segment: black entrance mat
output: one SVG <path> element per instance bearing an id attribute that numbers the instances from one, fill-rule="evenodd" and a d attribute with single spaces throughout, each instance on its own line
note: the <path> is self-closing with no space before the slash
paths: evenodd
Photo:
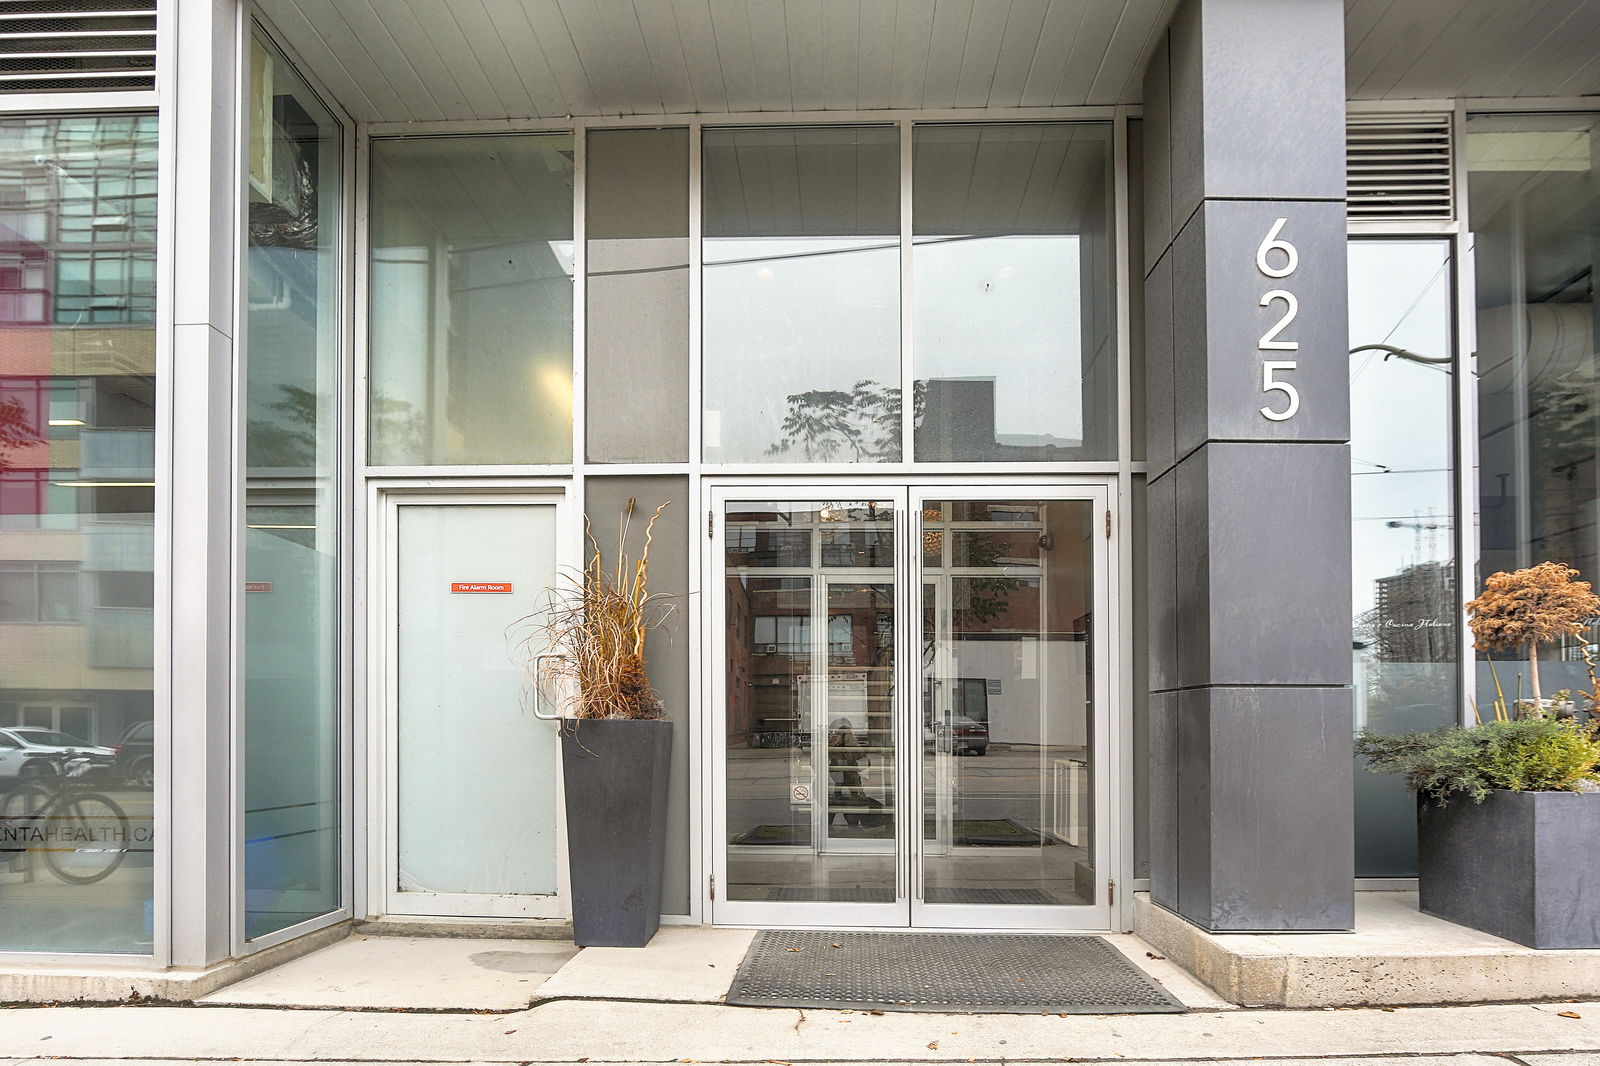
<path id="1" fill-rule="evenodd" d="M 1180 1013 L 1186 1008 L 1102 938 L 1090 936 L 764 931 L 757 935 L 740 967 L 726 1002 L 733 1005 L 831 1009 L 870 1009 L 955 1013 Z"/>

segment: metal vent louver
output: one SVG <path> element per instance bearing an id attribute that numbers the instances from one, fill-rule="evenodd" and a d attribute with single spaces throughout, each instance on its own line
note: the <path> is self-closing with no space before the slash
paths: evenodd
<path id="1" fill-rule="evenodd" d="M 148 89 L 155 87 L 156 0 L 0 0 L 0 93 Z"/>
<path id="2" fill-rule="evenodd" d="M 1349 218 L 1353 220 L 1452 220 L 1454 213 L 1451 115 L 1438 113 L 1387 113 L 1349 116 L 1347 123 L 1347 181 Z"/>

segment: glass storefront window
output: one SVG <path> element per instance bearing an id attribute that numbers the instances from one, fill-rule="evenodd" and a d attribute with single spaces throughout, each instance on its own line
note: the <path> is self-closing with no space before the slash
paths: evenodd
<path id="1" fill-rule="evenodd" d="M 1103 124 L 917 126 L 914 134 L 913 235 L 915 454 L 919 461 L 1060 461 L 1113 459 L 1116 447 L 1116 348 L 1113 334 L 1111 127 Z"/>
<path id="2" fill-rule="evenodd" d="M 703 449 L 706 462 L 887 462 L 901 459 L 899 207 L 899 133 L 892 127 L 809 127 L 707 130 L 704 135 Z"/>
<path id="3" fill-rule="evenodd" d="M 1385 733 L 1435 729 L 1458 720 L 1459 603 L 1456 577 L 1453 434 L 1452 264 L 1447 240 L 1375 240 L 1351 242 L 1348 253 L 1350 345 L 1354 728 Z M 1407 877 L 1416 875 L 1416 804 L 1400 777 L 1372 775 L 1359 764 L 1355 775 L 1356 873 L 1364 877 Z"/>
<path id="4" fill-rule="evenodd" d="M 0 950 L 148 954 L 153 944 L 154 744 L 153 703 L 156 376 L 155 309 L 157 125 L 155 115 L 85 115 L 0 118 Z"/>
<path id="5" fill-rule="evenodd" d="M 374 465 L 494 464 L 561 464 L 572 460 L 573 268 L 573 141 L 569 133 L 379 139 L 371 147 L 369 460 Z"/>
<path id="6" fill-rule="evenodd" d="M 1468 117 L 1466 140 L 1470 225 L 1475 237 L 1480 543 L 1478 578 L 1551 560 L 1578 568 L 1585 580 L 1600 581 L 1600 356 L 1597 341 L 1594 272 L 1600 253 L 1600 114 L 1478 115 Z M 1540 672 L 1543 695 L 1590 688 L 1580 637 L 1542 647 Z M 1532 696 L 1526 663 L 1497 660 L 1493 667 L 1508 698 Z M 1488 663 L 1480 652 L 1476 680 L 1477 702 L 1487 716 L 1496 691 Z"/>
<path id="7" fill-rule="evenodd" d="M 340 907 L 341 746 L 339 545 L 340 537 L 339 389 L 342 252 L 342 138 L 337 121 L 276 49 L 257 40 L 252 50 L 246 328 L 244 598 L 244 864 L 246 937 L 254 938 L 327 913 Z"/>

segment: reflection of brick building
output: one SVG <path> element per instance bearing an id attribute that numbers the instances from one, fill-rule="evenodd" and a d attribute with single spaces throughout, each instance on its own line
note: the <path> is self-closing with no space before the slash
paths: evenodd
<path id="1" fill-rule="evenodd" d="M 1376 580 L 1377 600 L 1374 616 L 1376 657 L 1382 661 L 1422 663 L 1453 661 L 1456 654 L 1455 587 L 1453 568 L 1444 562 L 1425 562 L 1406 567 L 1398 573 Z"/>
<path id="2" fill-rule="evenodd" d="M 101 742 L 114 741 L 126 723 L 149 718 L 153 637 L 156 127 L 153 115 L 41 119 L 9 125 L 0 144 L 0 187 L 12 193 L 0 206 L 0 404 L 5 404 L 11 431 L 0 449 L 0 628 L 0 724 L 45 725 Z"/>

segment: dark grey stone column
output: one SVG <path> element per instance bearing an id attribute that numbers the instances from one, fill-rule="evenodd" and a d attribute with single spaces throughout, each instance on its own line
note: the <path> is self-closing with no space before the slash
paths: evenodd
<path id="1" fill-rule="evenodd" d="M 1343 4 L 1338 0 L 1184 0 L 1147 68 L 1144 86 L 1146 350 L 1148 382 L 1151 818 L 1151 889 L 1154 900 L 1207 930 L 1345 930 L 1353 924 L 1353 819 L 1351 765 L 1350 522 L 1344 130 Z"/>

